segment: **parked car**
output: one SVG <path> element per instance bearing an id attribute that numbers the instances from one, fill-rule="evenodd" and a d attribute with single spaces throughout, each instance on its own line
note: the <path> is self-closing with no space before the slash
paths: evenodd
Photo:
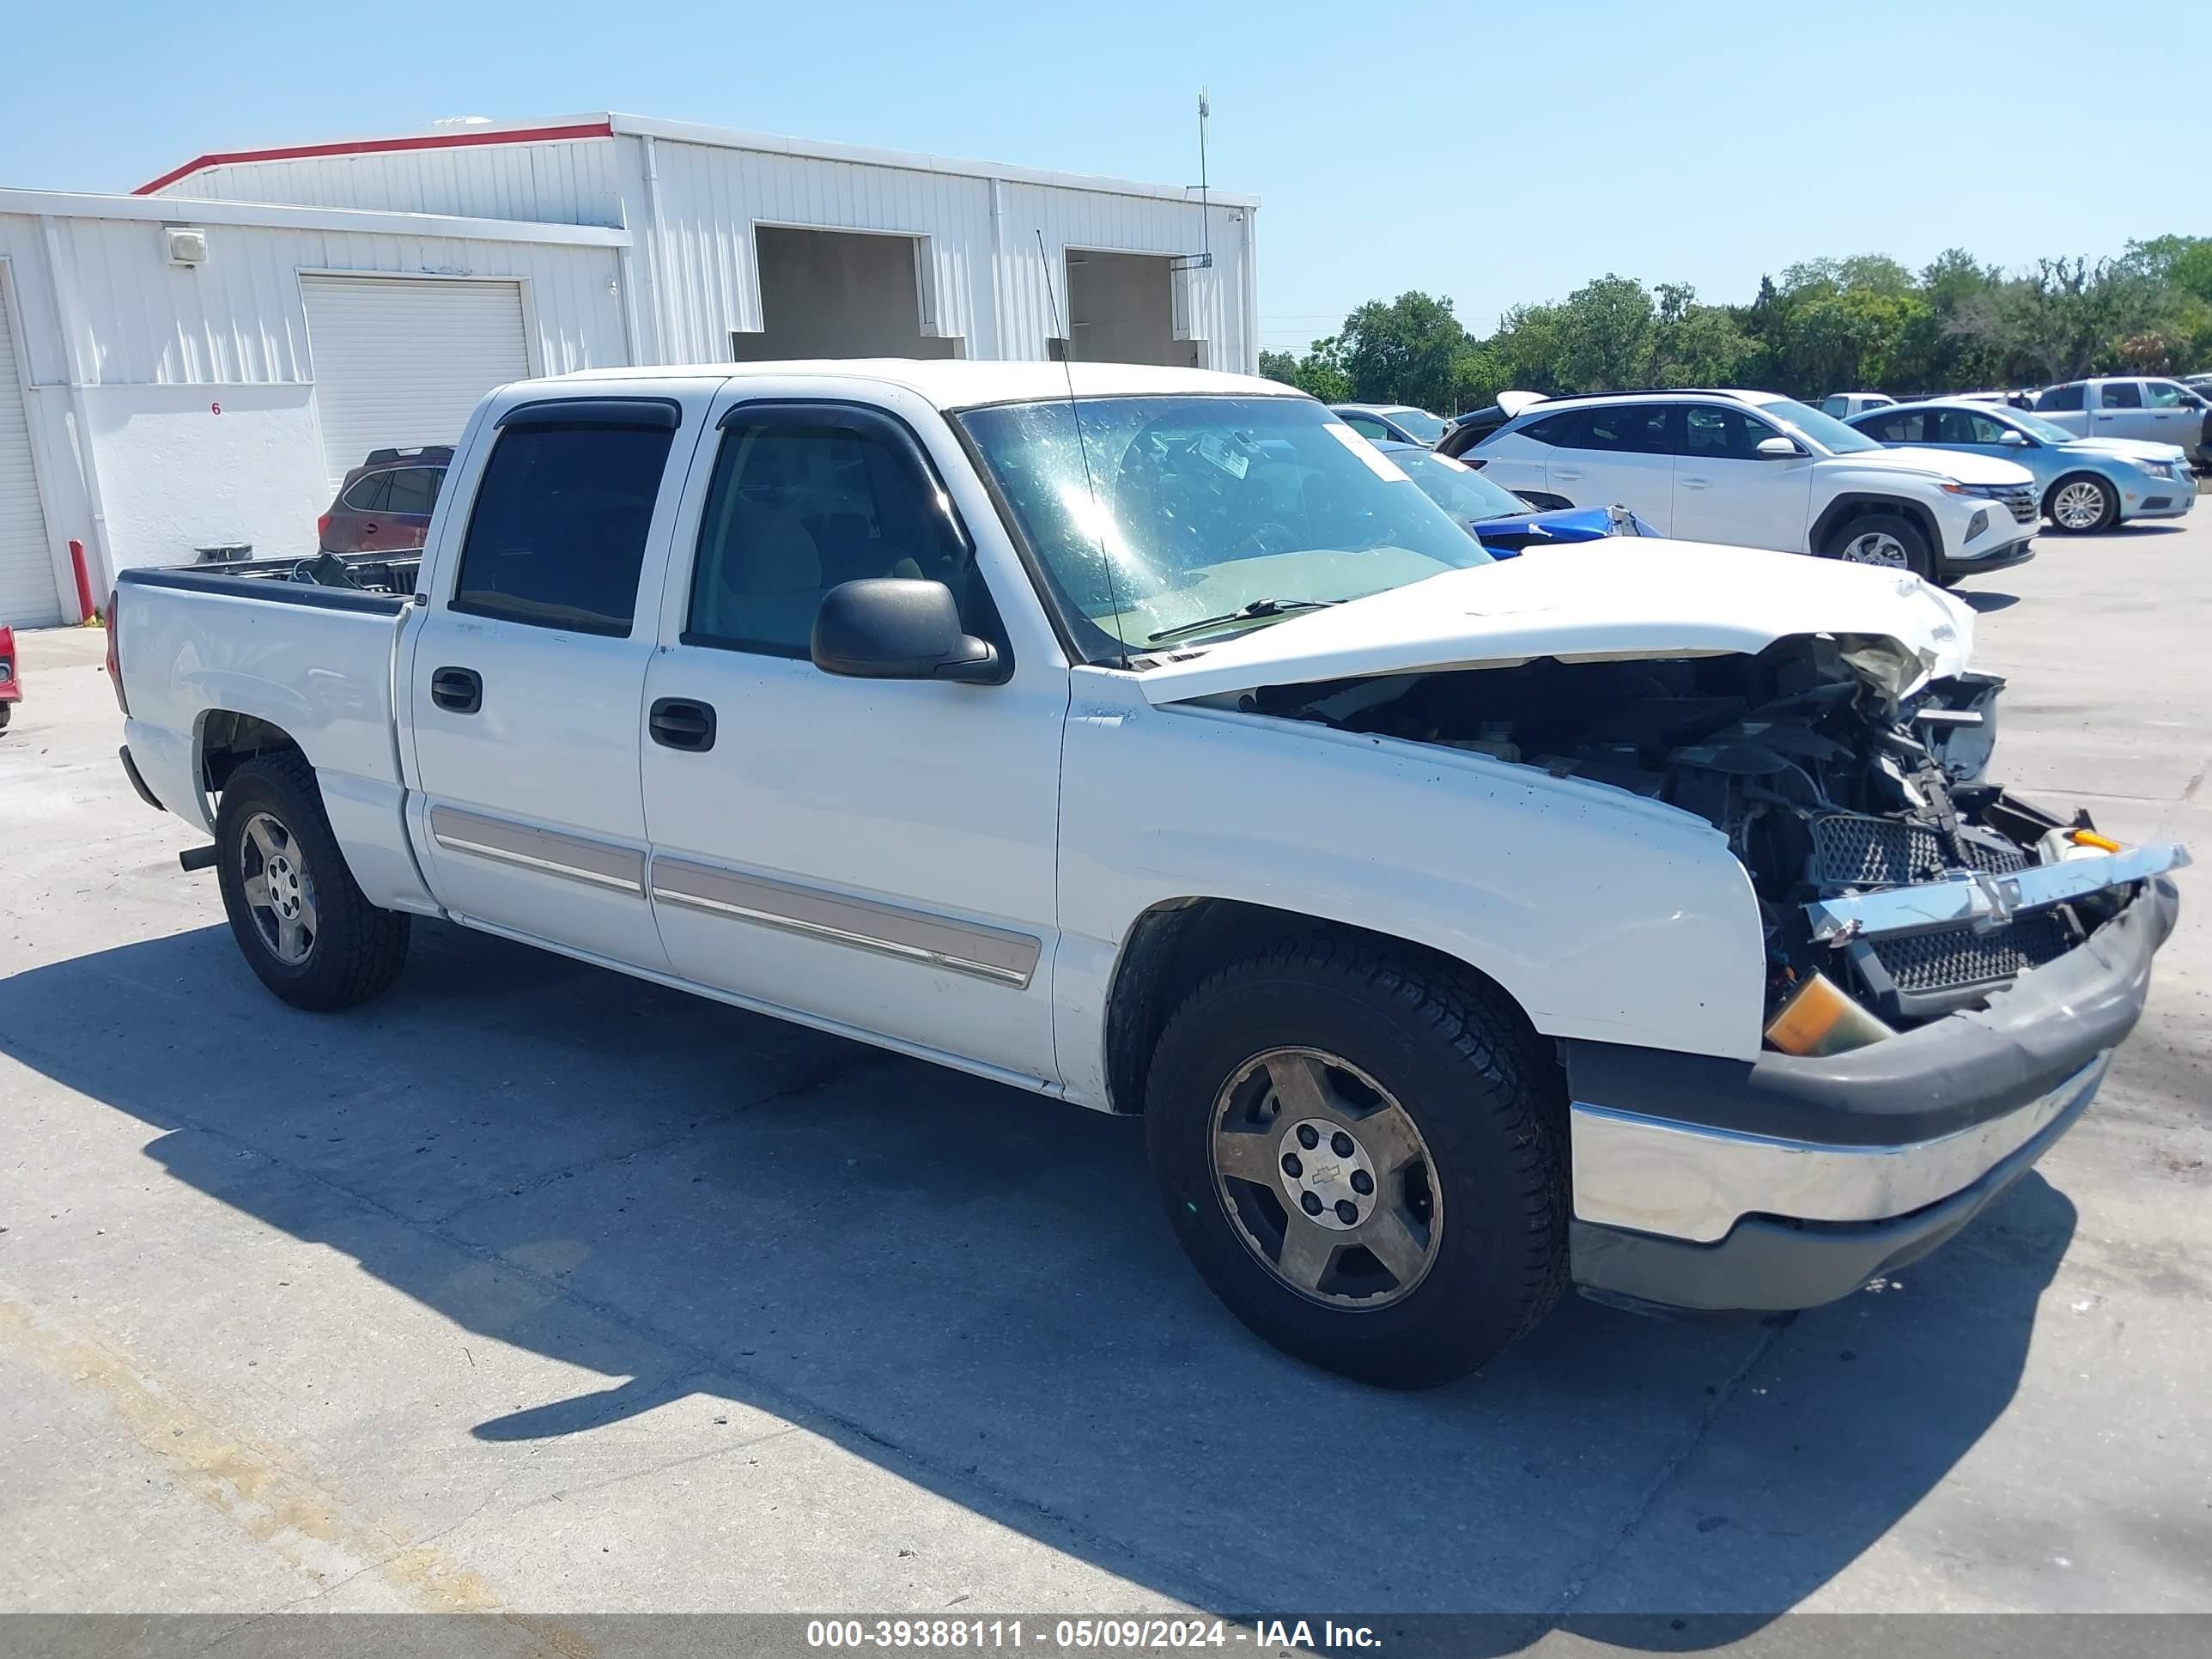
<path id="1" fill-rule="evenodd" d="M 1386 441 L 1375 446 L 1415 483 L 1434 501 L 1475 536 L 1494 557 L 1510 558 L 1528 547 L 1589 542 L 1616 536 L 1650 537 L 1656 533 L 1625 508 L 1608 506 L 1534 512 L 1517 496 L 1484 478 L 1479 470 L 1416 445 Z"/>
<path id="2" fill-rule="evenodd" d="M 18 671 L 15 639 L 10 626 L 0 623 L 0 731 L 4 731 L 11 721 L 13 707 L 21 700 L 21 687 Z"/>
<path id="3" fill-rule="evenodd" d="M 2032 476 L 2013 462 L 1933 450 L 1891 449 L 1819 410 L 1771 393 L 1735 391 L 1665 391 L 1548 400 L 1521 415 L 1462 456 L 1483 459 L 1485 476 L 1542 507 L 1619 501 L 1666 537 L 1797 552 L 1902 568 L 1947 582 L 2028 559 L 2039 512 Z"/>
<path id="4" fill-rule="evenodd" d="M 428 446 L 413 448 L 380 448 L 372 452 L 362 465 L 348 471 L 329 510 L 318 520 L 318 545 L 322 551 L 339 554 L 402 551 L 421 548 L 453 452 L 450 446 Z"/>
<path id="5" fill-rule="evenodd" d="M 1446 421 L 1424 410 L 1407 405 L 1342 404 L 1331 406 L 1331 412 L 1364 437 L 1373 441 L 1385 440 L 1432 447 L 1448 430 Z"/>
<path id="6" fill-rule="evenodd" d="M 1495 404 L 1462 413 L 1449 423 L 1445 435 L 1435 446 L 1438 453 L 1455 459 L 1508 422 L 1535 404 L 1544 401 L 1544 393 L 1510 391 L 1500 393 Z"/>
<path id="7" fill-rule="evenodd" d="M 2035 400 L 2034 413 L 2078 436 L 2136 440 L 2180 447 L 2194 461 L 2203 462 L 2212 456 L 2212 402 L 2178 381 L 2163 378 L 2101 377 L 2047 387 Z"/>
<path id="8" fill-rule="evenodd" d="M 2008 390 L 1963 392 L 1944 400 L 1935 393 L 1927 398 L 1917 398 L 1903 400 L 1914 403 L 1941 400 L 1995 404 L 2021 410 L 2033 410 L 2038 392 L 2033 389 Z"/>
<path id="9" fill-rule="evenodd" d="M 1294 1354 L 1379 1383 L 1425 1385 L 1466 1371 L 1531 1329 L 1565 1284 L 1640 1305 L 1774 1310 L 1833 1299 L 1948 1238 L 2078 1119 L 2147 997 L 2151 958 L 2174 922 L 2177 845 L 2116 845 L 1984 781 L 2001 683 L 1971 669 L 1972 611 L 1898 574 L 1723 548 L 1606 544 L 1502 563 L 1316 402 L 1269 380 L 1127 365 L 913 361 L 599 372 L 500 388 L 472 419 L 416 583 L 396 593 L 187 569 L 127 568 L 109 607 L 131 782 L 204 833 L 238 948 L 272 994 L 325 1011 L 374 997 L 402 970 L 412 915 L 448 920 L 1091 1108 L 1141 1115 L 1164 1211 L 1198 1270 L 1238 1317 Z M 437 1017 L 465 1024 L 467 991 L 447 989 Z"/>
<path id="10" fill-rule="evenodd" d="M 1834 418 L 1847 421 L 1852 416 L 1869 410 L 1895 404 L 1898 399 L 1887 394 L 1873 392 L 1848 392 L 1830 394 L 1820 404 L 1821 411 Z"/>
<path id="11" fill-rule="evenodd" d="M 2197 494 L 2186 456 L 2175 444 L 2082 437 L 2029 412 L 1961 400 L 1942 400 L 1877 410 L 1856 417 L 1850 424 L 1887 445 L 1949 449 L 2014 461 L 2027 468 L 2035 479 L 2041 511 L 2058 531 L 2071 533 L 2100 531 L 2134 519 L 2177 517 L 2191 511 Z"/>

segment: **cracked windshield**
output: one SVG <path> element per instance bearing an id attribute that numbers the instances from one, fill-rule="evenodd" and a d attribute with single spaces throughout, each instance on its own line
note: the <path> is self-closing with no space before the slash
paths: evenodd
<path id="1" fill-rule="evenodd" d="M 1089 398 L 1079 402 L 1082 450 L 1076 446 L 1076 409 L 1066 400 L 976 410 L 960 416 L 1048 576 L 1053 597 L 1088 658 L 1117 659 L 1128 651 L 1205 642 L 1320 607 L 1492 561 L 1478 543 L 1375 448 L 1312 401 L 1287 398 Z"/>

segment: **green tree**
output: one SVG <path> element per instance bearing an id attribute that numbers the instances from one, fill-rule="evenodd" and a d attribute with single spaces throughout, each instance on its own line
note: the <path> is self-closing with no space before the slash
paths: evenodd
<path id="1" fill-rule="evenodd" d="M 1574 291 L 1559 309 L 1558 321 L 1558 374 L 1566 390 L 1595 392 L 1636 387 L 1651 383 L 1657 322 L 1652 299 L 1638 281 L 1609 274 Z"/>
<path id="2" fill-rule="evenodd" d="M 1403 403 L 1449 413 L 1456 409 L 1457 375 L 1473 343 L 1454 313 L 1451 301 L 1410 290 L 1392 301 L 1372 301 L 1355 309 L 1346 319 L 1339 340 L 1341 366 L 1349 377 L 1352 398 L 1363 402 Z"/>

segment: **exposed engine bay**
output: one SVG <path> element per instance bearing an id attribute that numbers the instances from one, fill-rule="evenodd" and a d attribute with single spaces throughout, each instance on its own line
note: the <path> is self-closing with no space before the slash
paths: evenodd
<path id="1" fill-rule="evenodd" d="M 1241 701 L 1257 712 L 1486 754 L 1500 761 L 1617 787 L 1694 812 L 1718 828 L 1753 880 L 1765 929 L 1769 1015 L 1820 974 L 1891 1029 L 1903 1029 L 1978 1003 L 2026 969 L 2054 960 L 2117 910 L 2124 894 L 2110 892 L 2011 915 L 2000 926 L 1957 926 L 1878 939 L 1815 939 L 1803 907 L 1815 901 L 1922 883 L 2002 877 L 2074 854 L 2075 835 L 2102 843 L 2084 814 L 2064 823 L 1985 782 L 2002 679 L 1970 673 L 1918 684 L 1919 665 L 1892 641 L 1856 636 L 1795 635 L 1757 654 L 1571 663 L 1547 658 L 1510 666 L 1261 688 Z"/>

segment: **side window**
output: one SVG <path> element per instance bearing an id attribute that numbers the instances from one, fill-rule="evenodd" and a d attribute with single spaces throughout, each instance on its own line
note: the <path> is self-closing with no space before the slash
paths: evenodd
<path id="1" fill-rule="evenodd" d="M 350 510 L 361 512 L 386 512 L 392 476 L 391 472 L 376 472 L 357 479 L 344 493 L 342 504 Z"/>
<path id="2" fill-rule="evenodd" d="M 1707 459 L 1758 459 L 1756 445 L 1769 436 L 1780 435 L 1771 428 L 1735 408 L 1709 405 L 1688 405 L 1684 408 L 1684 444 L 1679 453 Z"/>
<path id="3" fill-rule="evenodd" d="M 1372 441 L 1383 441 L 1389 439 L 1389 434 L 1382 423 L 1370 416 L 1359 414 L 1348 414 L 1340 417 L 1357 433 Z"/>
<path id="4" fill-rule="evenodd" d="M 1966 441 L 1985 446 L 2002 446 L 2012 428 L 1991 416 L 1977 413 L 1966 416 L 1972 435 Z"/>
<path id="5" fill-rule="evenodd" d="M 1985 416 L 1959 410 L 1943 410 L 1927 412 L 1934 430 L 1929 441 L 1942 444 L 1968 446 L 1995 445 L 2000 441 L 1998 425 Z"/>
<path id="6" fill-rule="evenodd" d="M 1521 429 L 1522 435 L 1546 445 L 1560 447 L 1583 447 L 1582 438 L 1586 423 L 1586 414 L 1583 411 L 1566 411 L 1537 421 Z"/>
<path id="7" fill-rule="evenodd" d="M 2039 396 L 2034 407 L 2039 410 L 2078 411 L 2084 410 L 2084 388 L 2080 383 L 2050 388 Z"/>
<path id="8" fill-rule="evenodd" d="M 1904 441 L 1901 434 L 1904 417 L 1894 416 L 1875 417 L 1856 423 L 1856 428 L 1877 442 L 1890 444 Z"/>
<path id="9" fill-rule="evenodd" d="M 2108 381 L 2100 389 L 2100 405 L 2106 409 L 2138 408 L 2143 406 L 2140 386 L 2131 381 Z"/>
<path id="10" fill-rule="evenodd" d="M 417 467 L 403 469 L 387 475 L 392 482 L 386 511 L 396 514 L 427 515 L 432 513 L 443 474 L 440 470 Z"/>
<path id="11" fill-rule="evenodd" d="M 1528 434 L 1560 447 L 1611 453 L 1664 453 L 1668 447 L 1668 408 L 1656 404 L 1601 404 L 1556 415 L 1527 429 Z"/>
<path id="12" fill-rule="evenodd" d="M 828 589 L 851 580 L 891 576 L 939 580 L 951 586 L 972 626 L 989 602 L 976 589 L 969 552 L 938 485 L 903 437 L 865 412 L 821 407 L 748 411 L 722 433 L 702 521 L 683 641 L 787 656 L 808 657 L 815 615 Z"/>
<path id="13" fill-rule="evenodd" d="M 574 423 L 519 423 L 502 428 L 476 493 L 451 610 L 564 630 L 623 637 L 631 632 L 646 542 L 674 432 L 674 404 L 650 404 L 646 409 L 668 411 L 667 425 L 601 422 L 579 416 Z"/>
<path id="14" fill-rule="evenodd" d="M 2145 406 L 2155 409 L 2179 408 L 2187 399 L 2182 387 L 2172 381 L 2150 381 L 2143 384 Z"/>

